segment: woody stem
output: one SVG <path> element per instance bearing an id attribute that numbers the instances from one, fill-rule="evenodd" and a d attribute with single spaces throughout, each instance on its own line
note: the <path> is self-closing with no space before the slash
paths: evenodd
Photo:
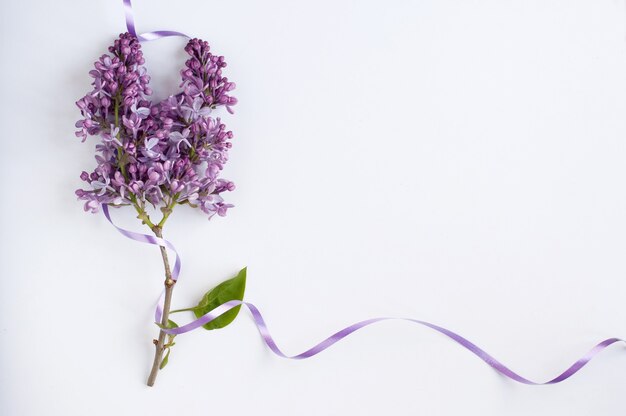
<path id="1" fill-rule="evenodd" d="M 168 326 L 169 315 L 171 306 L 171 302 L 174 286 L 176 282 L 172 278 L 166 247 L 160 246 L 165 272 L 165 279 L 164 283 L 165 289 L 165 297 L 161 322 L 162 327 L 165 328 Z M 147 383 L 148 386 L 153 386 L 155 382 L 163 357 L 165 339 L 167 334 L 161 329 L 157 340 L 155 340 L 155 354 L 153 364 Z M 151 228 L 157 237 L 162 238 L 162 227 L 157 225 Z"/>

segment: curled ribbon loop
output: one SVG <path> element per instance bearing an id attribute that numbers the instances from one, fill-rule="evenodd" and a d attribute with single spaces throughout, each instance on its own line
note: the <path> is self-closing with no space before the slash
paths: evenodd
<path id="1" fill-rule="evenodd" d="M 559 383 L 574 375 L 602 351 L 609 346 L 619 342 L 626 343 L 626 341 L 618 338 L 609 338 L 599 343 L 559 375 L 546 382 L 535 382 L 523 377 L 507 367 L 484 350 L 462 336 L 450 330 L 431 323 L 410 318 L 379 317 L 361 321 L 344 328 L 307 350 L 297 355 L 289 356 L 282 352 L 272 337 L 263 317 L 257 307 L 251 303 L 233 300 L 219 306 L 197 319 L 180 327 L 161 330 L 169 334 L 177 335 L 192 331 L 212 321 L 224 313 L 238 306 L 245 306 L 250 312 L 261 337 L 270 350 L 279 357 L 298 360 L 313 357 L 354 332 L 362 328 L 381 321 L 396 320 L 407 321 L 427 327 L 444 335 L 475 355 L 501 374 L 510 379 L 523 384 L 532 385 L 546 385 Z M 178 278 L 181 266 L 180 257 L 171 243 L 161 238 L 129 231 L 116 226 L 110 217 L 106 203 L 103 207 L 104 214 L 108 220 L 123 235 L 135 241 L 166 247 L 176 253 L 176 263 L 171 277 L 175 280 Z M 162 294 L 155 313 L 155 322 L 160 322 L 162 314 Z"/>
<path id="2" fill-rule="evenodd" d="M 131 0 L 123 0 L 123 2 L 125 13 L 125 18 L 127 27 L 127 31 L 134 36 L 137 37 L 140 42 L 145 42 L 167 37 L 179 36 L 183 37 L 190 38 L 189 36 L 181 32 L 165 30 L 154 31 L 150 32 L 143 33 L 138 35 L 136 31 L 134 20 L 134 16 L 132 7 Z"/>

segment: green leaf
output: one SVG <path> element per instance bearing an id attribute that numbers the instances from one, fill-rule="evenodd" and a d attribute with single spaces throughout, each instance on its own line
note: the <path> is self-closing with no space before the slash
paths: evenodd
<path id="1" fill-rule="evenodd" d="M 198 318 L 220 305 L 231 300 L 243 300 L 245 289 L 247 268 L 243 268 L 234 278 L 225 281 L 220 284 L 205 294 L 200 302 L 193 310 L 194 313 Z M 217 318 L 203 326 L 205 329 L 210 330 L 222 328 L 230 324 L 237 316 L 241 307 L 237 306 Z"/>
<path id="2" fill-rule="evenodd" d="M 163 369 L 168 363 L 169 360 L 169 356 L 171 351 L 168 347 L 167 352 L 161 363 L 159 367 L 159 369 Z"/>

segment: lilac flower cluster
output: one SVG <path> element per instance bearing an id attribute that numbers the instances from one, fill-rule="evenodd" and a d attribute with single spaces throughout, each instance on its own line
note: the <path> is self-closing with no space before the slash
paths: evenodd
<path id="1" fill-rule="evenodd" d="M 133 205 L 141 212 L 147 202 L 155 207 L 160 206 L 164 213 L 170 212 L 175 204 L 185 204 L 200 208 L 211 217 L 216 214 L 223 216 L 232 205 L 224 203 L 221 192 L 234 190 L 234 183 L 217 177 L 227 161 L 233 135 L 218 118 L 211 117 L 211 111 L 222 105 L 232 114 L 232 107 L 237 101 L 230 93 L 236 86 L 221 74 L 226 64 L 224 57 L 213 55 L 207 42 L 191 39 L 184 49 L 190 56 L 182 73 L 182 91 L 157 104 L 152 104 L 147 98 L 152 92 L 148 85 L 150 79 L 146 72 L 139 41 L 129 33 L 123 33 L 95 64 L 95 69 L 91 71 L 93 90 L 76 103 L 83 117 L 76 124 L 76 135 L 84 141 L 88 135 L 99 136 L 100 141 L 96 146 L 97 168 L 91 173 L 83 172 L 80 177 L 89 185 L 86 189 L 78 189 L 75 194 L 85 202 L 85 211 L 97 212 L 101 204 Z"/>

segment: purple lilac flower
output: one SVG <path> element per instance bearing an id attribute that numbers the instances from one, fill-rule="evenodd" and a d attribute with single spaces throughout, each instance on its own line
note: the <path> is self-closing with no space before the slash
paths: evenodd
<path id="1" fill-rule="evenodd" d="M 213 55 L 207 42 L 191 39 L 184 49 L 190 56 L 181 72 L 181 92 L 153 105 L 147 98 L 151 92 L 139 41 L 131 34 L 123 33 L 109 49 L 109 53 L 97 59 L 91 72 L 93 89 L 76 103 L 83 117 L 76 124 L 78 137 L 85 141 L 88 136 L 97 136 L 100 140 L 96 147 L 96 169 L 90 174 L 83 172 L 80 176 L 87 186 L 76 191 L 76 195 L 85 202 L 85 211 L 98 212 L 100 204 L 131 205 L 144 209 L 146 203 L 171 209 L 174 204 L 186 204 L 199 208 L 211 217 L 216 214 L 223 216 L 232 205 L 224 202 L 221 193 L 234 190 L 233 182 L 218 178 L 227 160 L 233 135 L 219 119 L 211 117 L 212 111 L 223 105 L 230 113 L 237 100 L 229 94 L 236 86 L 221 74 L 226 64 L 224 57 Z"/>

